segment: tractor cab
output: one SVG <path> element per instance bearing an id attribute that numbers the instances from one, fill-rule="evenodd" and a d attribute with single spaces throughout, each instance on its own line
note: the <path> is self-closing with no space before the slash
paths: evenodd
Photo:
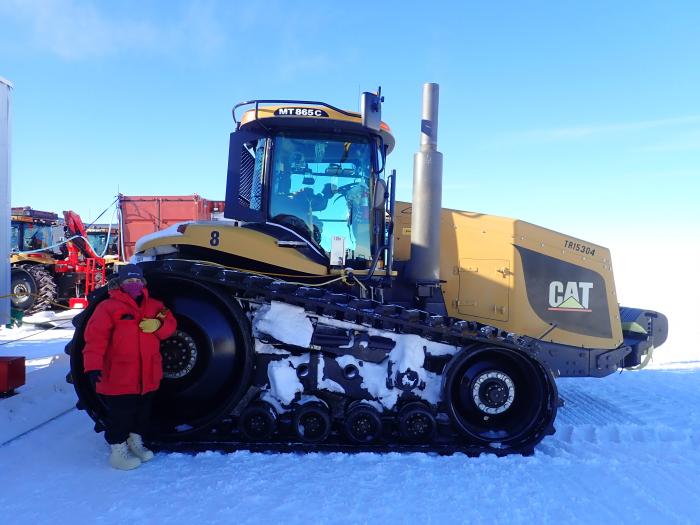
<path id="1" fill-rule="evenodd" d="M 10 248 L 12 252 L 21 252 L 38 251 L 48 249 L 63 238 L 63 224 L 56 213 L 35 210 L 30 207 L 12 207 L 11 218 L 11 244 Z M 56 249 L 56 254 L 61 252 Z"/>
<path id="2" fill-rule="evenodd" d="M 369 267 L 385 244 L 385 217 L 386 185 L 382 179 L 386 155 L 394 147 L 394 140 L 387 125 L 380 121 L 367 123 L 362 114 L 348 112 L 320 102 L 280 101 L 254 101 L 240 104 L 233 109 L 238 129 L 231 134 L 230 143 L 225 216 L 245 223 L 249 227 L 302 244 L 308 244 L 332 266 Z M 240 122 L 236 117 L 238 107 L 255 105 L 243 113 Z"/>

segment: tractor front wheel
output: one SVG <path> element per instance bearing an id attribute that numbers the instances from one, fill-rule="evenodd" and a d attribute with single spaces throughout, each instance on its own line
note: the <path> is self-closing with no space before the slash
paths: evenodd
<path id="1" fill-rule="evenodd" d="M 56 300 L 57 296 L 57 286 L 50 272 L 40 264 L 21 264 L 12 267 L 11 272 L 11 304 L 14 309 L 22 311 L 26 315 L 49 309 Z"/>

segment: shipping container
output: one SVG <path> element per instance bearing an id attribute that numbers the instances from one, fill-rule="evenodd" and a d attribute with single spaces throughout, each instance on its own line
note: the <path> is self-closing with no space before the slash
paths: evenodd
<path id="1" fill-rule="evenodd" d="M 138 239 L 145 235 L 161 230 L 178 223 L 197 220 L 216 220 L 223 217 L 224 201 L 213 201 L 205 199 L 196 194 L 184 196 L 127 196 L 119 194 L 119 222 L 121 258 L 127 262 L 134 253 L 134 247 Z"/>

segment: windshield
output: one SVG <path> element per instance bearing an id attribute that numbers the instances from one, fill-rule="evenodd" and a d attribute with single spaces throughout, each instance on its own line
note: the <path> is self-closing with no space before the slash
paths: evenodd
<path id="1" fill-rule="evenodd" d="M 11 243 L 10 247 L 11 251 L 20 251 L 19 240 L 19 234 L 20 226 L 12 221 L 11 226 Z"/>
<path id="2" fill-rule="evenodd" d="M 29 223 L 23 223 L 23 244 L 20 248 L 20 251 L 28 251 L 46 248 L 52 244 L 52 230 L 50 225 L 40 225 Z"/>
<path id="3" fill-rule="evenodd" d="M 109 241 L 109 246 L 106 251 L 108 232 L 88 232 L 88 239 L 94 250 L 97 255 L 116 255 L 118 252 L 116 235 L 114 233 L 110 234 Z"/>
<path id="4" fill-rule="evenodd" d="M 271 220 L 292 228 L 316 242 L 330 255 L 332 241 L 344 243 L 346 259 L 371 259 L 370 210 L 371 145 L 368 139 L 358 137 L 351 140 L 323 137 L 298 137 L 282 134 L 275 138 L 272 166 L 270 213 Z"/>

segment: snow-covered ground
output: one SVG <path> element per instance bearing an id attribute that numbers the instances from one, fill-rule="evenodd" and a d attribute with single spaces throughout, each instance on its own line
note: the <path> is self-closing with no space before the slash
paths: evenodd
<path id="1" fill-rule="evenodd" d="M 557 434 L 542 441 L 533 457 L 443 457 L 425 454 L 270 454 L 248 453 L 158 454 L 155 460 L 132 472 L 115 471 L 107 464 L 107 446 L 83 411 L 71 410 L 75 400 L 72 388 L 64 382 L 69 363 L 62 350 L 73 331 L 59 328 L 46 332 L 27 327 L 0 331 L 0 355 L 27 355 L 27 383 L 17 395 L 0 401 L 0 452 L 0 524 L 71 523 L 131 524 L 150 523 L 186 524 L 205 523 L 467 523 L 698 523 L 700 516 L 700 360 L 693 348 L 660 348 L 650 369 L 613 375 L 603 379 L 564 379 L 557 381 L 566 404 L 557 418 Z"/>

